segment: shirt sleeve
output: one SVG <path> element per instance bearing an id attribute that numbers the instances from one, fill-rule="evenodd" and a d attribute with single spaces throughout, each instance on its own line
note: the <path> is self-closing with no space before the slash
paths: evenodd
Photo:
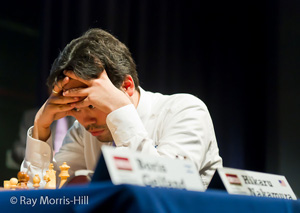
<path id="1" fill-rule="evenodd" d="M 33 127 L 34 126 L 30 127 L 27 133 L 27 141 L 26 145 L 25 158 L 22 163 L 21 166 L 21 170 L 29 175 L 30 179 L 28 183 L 28 187 L 32 188 L 32 183 L 33 177 L 37 174 L 38 174 L 41 180 L 40 184 L 40 188 L 43 188 L 45 186 L 45 182 L 43 178 L 47 171 L 50 163 L 53 161 L 52 156 L 53 156 L 52 145 L 52 136 L 50 136 L 48 140 L 46 142 L 35 139 L 32 136 Z"/>
<path id="2" fill-rule="evenodd" d="M 113 137 L 115 143 L 118 149 L 128 148 L 134 151 L 138 151 L 156 155 L 159 156 L 159 154 L 156 149 L 153 145 L 153 141 L 148 137 L 148 134 L 133 104 L 125 106 L 114 111 L 110 113 L 107 117 L 107 124 Z"/>
<path id="3" fill-rule="evenodd" d="M 107 118 L 107 124 L 110 129 L 117 146 L 123 149 L 128 148 L 132 150 L 172 158 L 188 159 L 194 162 L 201 175 L 204 185 L 207 186 L 213 175 L 216 168 L 222 166 L 222 159 L 220 158 L 212 123 L 208 110 L 202 101 L 193 96 L 186 95 L 174 100 L 175 104 L 169 103 L 167 107 L 162 108 L 156 116 L 159 121 L 156 128 L 158 133 L 157 141 L 153 141 L 149 136 L 136 110 L 133 105 L 128 105 L 117 110 L 109 114 Z"/>
<path id="4" fill-rule="evenodd" d="M 83 152 L 82 140 L 79 126 L 74 124 L 68 132 L 64 140 L 64 143 L 59 152 L 58 151 L 53 159 L 52 139 L 52 135 L 46 142 L 32 138 L 32 134 L 33 126 L 28 130 L 27 137 L 27 142 L 26 149 L 25 158 L 21 166 L 21 170 L 29 175 L 30 179 L 28 183 L 28 187 L 32 188 L 32 182 L 34 175 L 38 174 L 41 180 L 40 184 L 40 188 L 44 188 L 45 184 L 46 184 L 43 178 L 49 168 L 49 164 L 53 163 L 56 174 L 56 184 L 58 185 L 60 181 L 59 174 L 60 169 L 59 167 L 64 161 L 70 166 L 69 173 L 71 177 L 76 170 L 83 169 L 85 166 L 85 162 Z"/>
<path id="5" fill-rule="evenodd" d="M 204 185 L 207 187 L 216 169 L 222 166 L 222 159 L 219 155 L 219 151 L 215 135 L 213 124 L 208 110 L 205 104 L 199 99 L 191 95 L 180 95 L 176 101 L 175 105 L 169 108 L 165 114 L 164 121 L 160 124 L 162 124 L 160 133 L 161 135 L 159 144 L 157 148 L 162 155 L 171 156 L 177 155 L 176 157 L 185 159 L 186 158 L 194 162 L 197 168 L 198 169 Z"/>

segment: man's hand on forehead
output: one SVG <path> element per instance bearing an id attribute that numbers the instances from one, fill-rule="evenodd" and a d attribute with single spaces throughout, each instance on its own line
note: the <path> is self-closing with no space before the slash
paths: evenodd
<path id="1" fill-rule="evenodd" d="M 86 97 L 65 97 L 63 96 L 63 92 L 69 89 L 78 88 L 84 88 L 88 86 L 79 81 L 73 79 L 67 76 L 65 78 L 57 82 L 57 83 L 53 88 L 52 93 L 47 103 L 47 105 L 52 107 L 53 108 L 58 108 L 60 112 L 65 112 L 65 115 L 69 115 L 71 111 L 75 106 L 74 104 L 77 102 L 81 101 Z M 55 116 L 55 120 L 57 120 L 58 116 Z M 61 117 L 60 115 L 59 118 Z"/>
<path id="2" fill-rule="evenodd" d="M 114 86 L 110 80 L 105 70 L 99 75 L 97 79 L 85 80 L 75 75 L 73 71 L 64 71 L 64 74 L 71 79 L 73 79 L 78 82 L 81 82 L 81 85 L 85 85 L 87 87 L 82 89 L 82 86 L 70 88 L 63 91 L 63 96 L 68 97 L 76 97 L 85 98 L 81 101 L 79 101 L 74 104 L 76 108 L 88 107 L 91 105 L 102 111 L 102 112 L 109 113 L 114 110 L 126 105 L 131 104 L 131 102 L 127 95 L 119 89 Z"/>
<path id="3" fill-rule="evenodd" d="M 33 135 L 34 138 L 45 141 L 49 138 L 51 132 L 50 127 L 53 121 L 72 114 L 72 109 L 74 109 L 76 103 L 83 100 L 86 97 L 64 97 L 63 92 L 65 89 L 77 87 L 86 87 L 88 86 L 79 81 L 70 78 L 70 77 L 66 76 L 65 78 L 57 82 L 53 87 L 52 92 L 50 96 L 38 112 L 35 117 Z"/>
<path id="4" fill-rule="evenodd" d="M 63 89 L 63 92 L 70 90 L 77 90 L 81 88 L 86 88 L 89 86 L 85 84 L 80 81 L 70 78 L 69 82 L 65 85 L 64 86 L 62 89 Z M 65 77 L 68 78 L 70 77 Z"/>
<path id="5" fill-rule="evenodd" d="M 60 94 L 63 90 L 64 86 L 69 83 L 70 79 L 69 77 L 65 77 L 65 78 L 57 82 L 54 86 L 52 90 L 52 94 L 55 95 L 60 95 Z"/>
<path id="6" fill-rule="evenodd" d="M 75 73 L 71 70 L 66 70 L 63 72 L 65 76 L 71 78 L 69 79 L 73 79 L 77 81 L 78 81 L 87 86 L 91 86 L 91 81 L 93 80 L 85 80 L 75 75 Z"/>

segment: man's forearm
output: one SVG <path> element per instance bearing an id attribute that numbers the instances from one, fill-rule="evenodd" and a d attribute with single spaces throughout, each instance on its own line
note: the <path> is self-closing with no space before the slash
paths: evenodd
<path id="1" fill-rule="evenodd" d="M 32 137 L 35 139 L 43 141 L 47 141 L 50 136 L 51 132 L 51 131 L 50 127 L 46 128 L 40 127 L 35 121 L 34 125 Z"/>

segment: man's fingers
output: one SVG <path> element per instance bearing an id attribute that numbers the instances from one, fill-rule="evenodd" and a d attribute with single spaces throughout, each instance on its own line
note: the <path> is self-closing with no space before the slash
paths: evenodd
<path id="1" fill-rule="evenodd" d="M 50 97 L 50 101 L 49 99 L 50 104 L 65 104 L 77 102 L 83 99 L 84 98 L 76 97 L 71 97 L 57 96 L 54 96 Z"/>
<path id="2" fill-rule="evenodd" d="M 71 110 L 75 107 L 75 104 L 74 103 L 71 103 L 67 104 L 50 104 L 48 105 L 49 109 L 57 112 L 57 113 L 59 112 L 63 112 Z"/>
<path id="3" fill-rule="evenodd" d="M 70 70 L 65 70 L 64 72 L 64 76 L 65 75 L 70 78 L 73 79 L 77 80 L 89 86 L 91 85 L 91 82 L 89 80 L 85 80 L 81 78 L 76 76 L 74 72 Z"/>
<path id="4" fill-rule="evenodd" d="M 52 94 L 56 96 L 60 95 L 62 90 L 63 90 L 63 87 L 68 83 L 70 79 L 69 77 L 65 77 L 64 79 L 58 82 L 56 83 L 58 84 L 55 84 L 52 90 Z"/>
<path id="5" fill-rule="evenodd" d="M 63 92 L 63 96 L 70 97 L 84 97 L 88 96 L 88 94 L 89 88 L 71 88 L 73 89 L 69 89 Z"/>
<path id="6" fill-rule="evenodd" d="M 93 80 L 85 80 L 77 76 L 76 76 L 74 72 L 70 70 L 66 70 L 65 69 L 64 74 L 67 76 L 72 79 L 78 80 L 79 81 L 89 86 L 91 86 L 93 82 Z M 107 70 L 103 70 L 98 78 L 101 79 L 105 79 L 105 80 L 109 79 L 108 75 L 106 71 Z"/>

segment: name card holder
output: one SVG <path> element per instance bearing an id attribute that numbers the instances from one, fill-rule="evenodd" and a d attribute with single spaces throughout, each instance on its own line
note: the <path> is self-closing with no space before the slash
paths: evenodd
<path id="1" fill-rule="evenodd" d="M 110 180 L 115 184 L 131 184 L 145 186 L 174 188 L 198 191 L 205 191 L 201 178 L 193 162 L 188 160 L 170 159 L 169 158 L 151 155 L 138 152 L 134 152 L 128 149 L 125 150 L 107 146 L 102 146 L 102 153 L 91 182 L 99 181 Z"/>
<path id="2" fill-rule="evenodd" d="M 260 197 L 268 197 L 298 200 L 285 177 L 280 175 L 271 174 L 231 168 L 224 167 L 224 168 L 218 168 L 213 177 L 211 182 L 208 187 L 210 189 L 222 189 L 226 190 L 229 194 L 233 194 L 248 195 Z"/>

